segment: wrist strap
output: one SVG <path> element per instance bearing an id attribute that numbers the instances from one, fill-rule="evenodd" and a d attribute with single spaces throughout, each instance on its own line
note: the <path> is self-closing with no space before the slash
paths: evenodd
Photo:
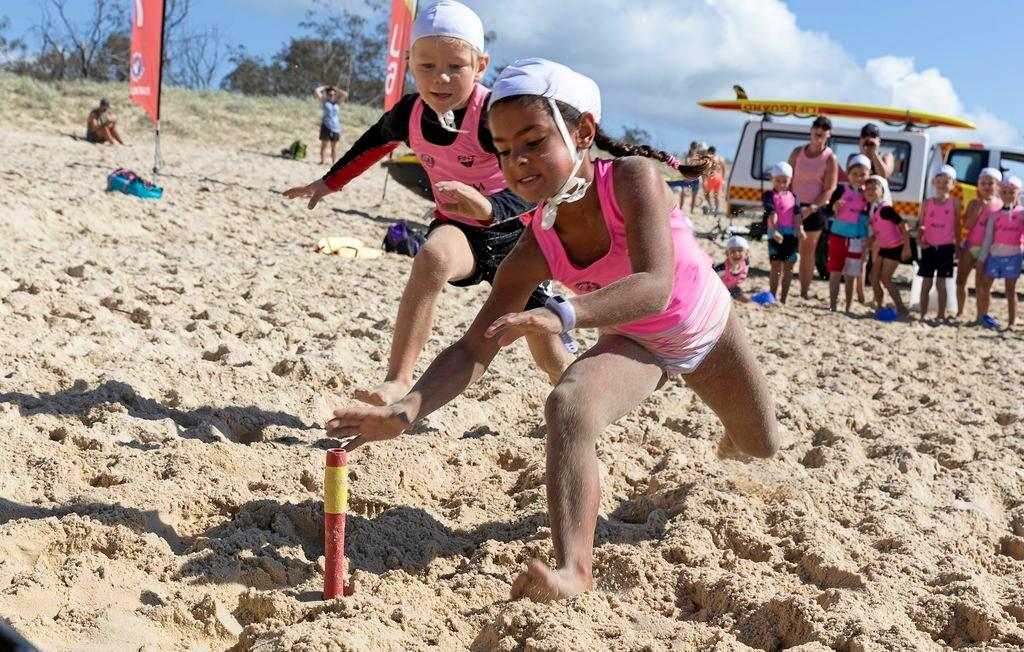
<path id="1" fill-rule="evenodd" d="M 576 315 L 575 310 L 571 303 L 563 297 L 559 296 L 555 296 L 548 299 L 545 304 L 545 308 L 556 314 L 559 318 L 562 324 L 562 332 L 566 333 L 572 330 L 576 324 Z"/>

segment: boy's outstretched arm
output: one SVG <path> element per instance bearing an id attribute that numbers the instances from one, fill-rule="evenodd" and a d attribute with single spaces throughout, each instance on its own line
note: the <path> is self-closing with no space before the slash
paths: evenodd
<path id="1" fill-rule="evenodd" d="M 351 450 L 367 442 L 391 439 L 398 436 L 416 422 L 451 401 L 482 376 L 505 341 L 487 335 L 489 328 L 504 315 L 520 312 L 536 286 L 550 276 L 547 263 L 528 228 L 513 250 L 499 268 L 491 293 L 465 335 L 438 356 L 405 398 L 390 406 L 374 407 L 359 405 L 338 409 L 327 425 L 328 434 L 337 437 L 354 437 L 344 447 Z M 558 323 L 558 317 L 550 312 L 549 318 Z"/>

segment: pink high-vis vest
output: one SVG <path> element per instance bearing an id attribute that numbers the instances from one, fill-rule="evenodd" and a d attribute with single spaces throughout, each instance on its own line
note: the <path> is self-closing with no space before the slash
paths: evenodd
<path id="1" fill-rule="evenodd" d="M 633 334 L 644 336 L 674 331 L 679 338 L 698 338 L 720 321 L 722 308 L 729 310 L 729 298 L 707 255 L 699 246 L 684 215 L 678 208 L 674 208 L 668 217 L 670 223 L 675 255 L 675 281 L 668 305 L 662 312 L 625 324 L 616 325 L 613 331 L 626 335 Z M 594 163 L 595 184 L 605 223 L 611 241 L 607 254 L 585 268 L 578 268 L 570 261 L 556 229 L 543 230 L 538 214 L 530 223 L 535 238 L 549 266 L 552 277 L 579 294 L 585 294 L 602 288 L 633 273 L 629 253 L 624 218 L 616 200 L 613 181 L 614 161 L 598 159 Z M 720 301 L 706 302 L 707 292 L 721 293 Z M 701 309 L 706 303 L 714 309 Z M 536 210 L 543 211 L 543 204 Z"/>
<path id="2" fill-rule="evenodd" d="M 779 228 L 795 228 L 795 212 L 796 200 L 794 195 L 791 191 L 773 192 L 773 204 L 775 212 L 777 216 L 777 224 Z"/>
<path id="3" fill-rule="evenodd" d="M 956 205 L 956 199 L 950 196 L 946 201 L 941 203 L 933 199 L 926 200 L 923 213 L 922 222 L 924 229 L 925 246 L 936 247 L 955 243 Z"/>
<path id="4" fill-rule="evenodd" d="M 1010 211 L 1002 210 L 995 216 L 993 242 L 993 254 L 1002 256 L 1019 254 L 1024 238 L 1024 208 L 1015 205 Z"/>
<path id="5" fill-rule="evenodd" d="M 500 169 L 495 155 L 484 150 L 478 139 L 479 127 L 490 91 L 484 86 L 477 84 L 470 99 L 460 128 L 460 132 L 453 144 L 448 146 L 434 145 L 424 138 L 421 127 L 424 104 L 422 98 L 417 99 L 411 114 L 409 128 L 409 141 L 411 149 L 416 153 L 429 178 L 432 191 L 437 202 L 435 186 L 440 181 L 458 181 L 474 187 L 486 197 L 506 189 L 507 185 Z M 440 217 L 477 227 L 484 226 L 481 222 L 471 217 L 444 210 L 438 206 L 435 213 Z"/>
<path id="6" fill-rule="evenodd" d="M 981 211 L 973 227 L 968 234 L 967 239 L 967 243 L 969 247 L 981 247 L 984 243 L 985 236 L 988 220 L 996 216 L 1003 206 L 1002 200 L 997 197 L 993 197 Z"/>
<path id="7" fill-rule="evenodd" d="M 848 184 L 844 184 L 844 192 L 842 196 L 843 205 L 840 210 L 836 212 L 835 218 L 840 221 L 852 224 L 859 224 L 861 214 L 867 209 L 868 205 L 866 200 L 861 192 L 853 188 Z"/>
<path id="8" fill-rule="evenodd" d="M 901 245 L 903 241 L 902 234 L 898 224 L 892 222 L 881 217 L 881 210 L 887 206 L 880 206 L 872 212 L 870 219 L 871 228 L 874 232 L 878 246 L 885 249 L 896 247 Z"/>
<path id="9" fill-rule="evenodd" d="M 824 188 L 824 179 L 826 166 L 829 160 L 833 158 L 833 152 L 828 146 L 817 157 L 811 158 L 805 154 L 806 147 L 801 147 L 796 157 L 792 182 L 792 189 L 799 203 L 806 204 L 811 204 L 821 195 Z"/>

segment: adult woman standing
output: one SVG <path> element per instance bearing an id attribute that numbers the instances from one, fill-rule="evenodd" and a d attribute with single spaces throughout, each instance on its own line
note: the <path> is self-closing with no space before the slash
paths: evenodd
<path id="1" fill-rule="evenodd" d="M 807 298 L 814 269 L 815 253 L 820 235 L 825 226 L 825 219 L 820 210 L 829 200 L 838 183 L 838 167 L 835 156 L 828 144 L 832 128 L 831 120 L 824 116 L 819 116 L 812 124 L 810 131 L 810 143 L 794 149 L 788 160 L 793 169 L 792 190 L 800 207 L 801 225 L 799 231 L 799 276 L 801 298 Z"/>

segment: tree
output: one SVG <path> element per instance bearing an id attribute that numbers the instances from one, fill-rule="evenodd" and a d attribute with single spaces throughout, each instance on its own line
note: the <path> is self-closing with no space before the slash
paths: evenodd
<path id="1" fill-rule="evenodd" d="M 643 128 L 636 126 L 626 126 L 623 130 L 622 141 L 628 144 L 637 145 L 645 145 L 649 146 L 652 140 L 651 134 Z"/>
<path id="2" fill-rule="evenodd" d="M 0 66 L 10 66 L 22 59 L 26 51 L 26 46 L 23 40 L 15 38 L 9 38 L 6 34 L 12 24 L 8 16 L 0 16 Z"/>
<path id="3" fill-rule="evenodd" d="M 268 62 L 248 54 L 242 47 L 235 50 L 230 59 L 234 67 L 223 80 L 222 88 L 250 94 L 273 94 L 304 95 L 317 85 L 335 85 L 348 91 L 351 100 L 364 103 L 380 103 L 383 95 L 383 67 L 387 36 L 387 24 L 380 2 L 370 3 L 372 11 L 368 17 L 337 7 L 327 0 L 317 0 L 300 25 L 306 33 L 300 37 L 290 39 Z"/>
<path id="4" fill-rule="evenodd" d="M 207 90 L 211 88 L 228 48 L 221 32 L 216 27 L 196 32 L 186 33 L 177 39 L 172 50 L 174 57 L 170 62 L 166 71 L 169 83 L 196 89 Z"/>
<path id="5" fill-rule="evenodd" d="M 68 0 L 48 0 L 44 7 L 43 29 L 44 45 L 49 44 L 51 50 L 64 60 L 59 68 L 64 77 L 73 69 L 75 77 L 94 79 L 107 79 L 101 72 L 109 72 L 110 57 L 117 55 L 121 42 L 115 37 L 124 35 L 128 20 L 123 4 L 110 0 L 92 0 L 93 11 L 82 25 L 70 19 L 67 12 Z M 128 64 L 127 49 L 125 47 L 123 64 L 126 70 Z"/>

